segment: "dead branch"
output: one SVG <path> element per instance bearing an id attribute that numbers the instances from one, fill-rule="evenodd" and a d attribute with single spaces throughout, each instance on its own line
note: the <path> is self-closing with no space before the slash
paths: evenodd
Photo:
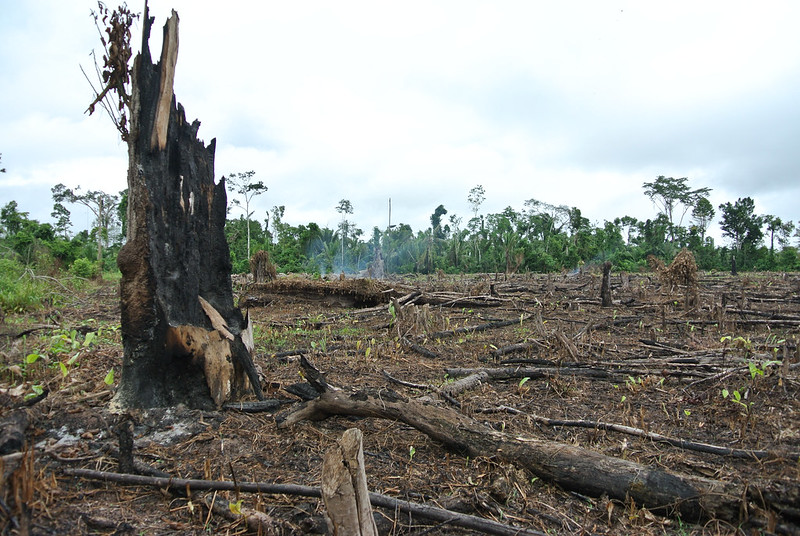
<path id="1" fill-rule="evenodd" d="M 489 376 L 485 371 L 481 371 L 462 378 L 446 385 L 439 390 L 451 396 L 469 389 L 471 389 L 479 385 L 487 380 Z"/>
<path id="2" fill-rule="evenodd" d="M 544 366 L 540 367 L 511 367 L 489 368 L 446 368 L 445 373 L 453 377 L 467 376 L 484 371 L 491 380 L 506 380 L 527 377 L 531 379 L 540 379 L 555 376 L 573 376 L 619 382 L 625 380 L 628 375 L 638 374 L 639 372 L 631 370 L 616 370 L 612 372 L 602 369 L 580 366 Z"/>
<path id="3" fill-rule="evenodd" d="M 401 380 L 392 376 L 386 371 L 382 371 L 384 377 L 391 382 L 397 384 L 416 389 L 427 391 L 432 391 L 444 399 L 449 403 L 458 408 L 461 408 L 461 403 L 453 397 L 451 392 L 443 389 L 438 389 L 430 385 L 422 384 L 417 384 Z"/>
<path id="4" fill-rule="evenodd" d="M 402 344 L 417 353 L 425 357 L 429 358 L 434 359 L 440 356 L 434 352 L 423 347 L 410 341 L 407 337 L 402 337 L 401 340 Z"/>
<path id="5" fill-rule="evenodd" d="M 530 318 L 530 315 L 519 318 L 470 326 L 466 326 L 450 330 L 441 331 L 432 333 L 426 336 L 426 338 L 435 339 L 439 339 L 454 336 L 459 334 L 480 332 L 492 329 L 497 329 L 521 323 Z"/>
<path id="6" fill-rule="evenodd" d="M 538 423 L 551 426 L 577 427 L 610 431 L 639 437 L 661 443 L 665 443 L 682 449 L 743 459 L 759 460 L 768 459 L 786 459 L 795 460 L 800 459 L 800 453 L 788 453 L 782 454 L 775 452 L 763 450 L 742 449 L 732 448 L 689 440 L 681 438 L 675 438 L 629 426 L 599 421 L 579 420 L 565 420 L 543 417 L 505 406 L 501 406 L 498 410 L 523 415 Z M 487 411 L 478 409 L 477 412 L 485 413 Z"/>
<path id="7" fill-rule="evenodd" d="M 501 347 L 494 350 L 492 354 L 496 359 L 506 354 L 513 353 L 523 352 L 531 348 L 544 348 L 543 344 L 537 341 L 528 341 L 521 343 L 517 343 Z"/>
<path id="8" fill-rule="evenodd" d="M 321 490 L 315 487 L 289 484 L 271 484 L 259 482 L 210 481 L 206 480 L 150 477 L 146 476 L 81 469 L 68 468 L 63 471 L 64 475 L 108 482 L 113 482 L 178 490 L 236 491 L 250 493 L 300 496 L 321 498 Z M 436 521 L 447 522 L 451 525 L 501 536 L 545 536 L 543 532 L 511 526 L 474 516 L 467 515 L 431 506 L 418 504 L 394 498 L 370 491 L 369 496 L 371 505 L 393 510 Z"/>

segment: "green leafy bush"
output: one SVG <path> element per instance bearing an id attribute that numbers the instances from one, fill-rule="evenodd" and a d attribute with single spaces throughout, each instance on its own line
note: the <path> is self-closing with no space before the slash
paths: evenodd
<path id="1" fill-rule="evenodd" d="M 88 279 L 96 277 L 97 273 L 97 265 L 85 258 L 77 258 L 72 264 L 69 269 L 71 274 L 77 277 Z"/>

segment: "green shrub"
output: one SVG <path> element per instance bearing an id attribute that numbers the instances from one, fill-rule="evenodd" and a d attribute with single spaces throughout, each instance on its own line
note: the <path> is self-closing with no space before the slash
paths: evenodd
<path id="1" fill-rule="evenodd" d="M 96 264 L 85 258 L 77 258 L 72 264 L 69 270 L 72 275 L 87 279 L 95 278 L 98 272 Z"/>
<path id="2" fill-rule="evenodd" d="M 50 289 L 48 284 L 44 280 L 35 277 L 33 273 L 18 262 L 7 258 L 0 258 L 0 308 L 7 312 L 22 312 L 40 306 L 43 300 L 48 297 Z"/>

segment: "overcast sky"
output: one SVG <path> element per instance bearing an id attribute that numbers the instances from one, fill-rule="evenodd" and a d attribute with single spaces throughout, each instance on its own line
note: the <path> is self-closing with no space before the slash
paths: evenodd
<path id="1" fill-rule="evenodd" d="M 161 28 L 173 7 L 180 15 L 180 40 L 174 92 L 190 119 L 201 120 L 200 139 L 217 139 L 216 176 L 252 169 L 270 189 L 255 200 L 257 220 L 274 205 L 286 205 L 285 220 L 294 225 L 312 221 L 334 228 L 340 218 L 334 209 L 342 198 L 352 201 L 355 222 L 369 235 L 373 226 L 387 227 L 389 198 L 393 199 L 392 223 L 408 223 L 417 231 L 430 226 L 429 216 L 440 203 L 467 221 L 471 215 L 466 195 L 478 183 L 486 189 L 483 213 L 498 212 L 509 206 L 521 211 L 527 198 L 578 207 L 595 225 L 627 214 L 645 220 L 658 212 L 643 194 L 642 183 L 661 175 L 690 178 L 690 187 L 711 187 L 713 206 L 745 196 L 755 198 L 757 212 L 800 221 L 800 2 L 494 1 L 248 1 L 150 0 L 151 13 L 156 19 L 150 45 L 154 58 L 161 53 Z M 79 68 L 94 69 L 89 52 L 100 44 L 90 13 L 97 2 L 78 0 L 0 0 L 0 151 L 7 173 L 0 175 L 0 206 L 12 199 L 39 221 L 51 221 L 51 187 L 58 183 L 115 193 L 126 187 L 127 151 L 106 115 L 83 113 L 94 95 Z M 75 210 L 74 231 L 89 226 L 89 216 Z M 136 23 L 133 40 L 138 51 L 142 24 Z M 132 1 L 131 10 L 143 12 L 143 2 Z"/>

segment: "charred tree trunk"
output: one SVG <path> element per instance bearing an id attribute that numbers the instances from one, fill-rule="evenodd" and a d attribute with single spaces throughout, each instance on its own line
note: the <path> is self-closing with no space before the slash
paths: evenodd
<path id="1" fill-rule="evenodd" d="M 248 346 L 248 322 L 234 305 L 229 250 L 223 231 L 226 217 L 226 193 L 224 179 L 214 184 L 215 139 L 207 146 L 196 137 L 200 122 L 187 123 L 184 110 L 172 95 L 178 44 L 178 15 L 173 11 L 164 28 L 164 42 L 160 61 L 153 65 L 148 44 L 153 21 L 145 4 L 142 46 L 132 68 L 132 93 L 130 115 L 128 188 L 129 192 L 127 241 L 117 257 L 121 273 L 121 307 L 124 353 L 122 374 L 115 404 L 119 407 L 154 407 L 181 404 L 196 408 L 213 408 L 252 388 L 260 399 L 261 393 L 251 356 Z"/>
<path id="2" fill-rule="evenodd" d="M 612 265 L 611 261 L 606 261 L 603 265 L 603 271 L 601 287 L 601 303 L 602 307 L 612 307 L 612 302 L 611 285 L 610 276 Z"/>
<path id="3" fill-rule="evenodd" d="M 255 253 L 250 259 L 250 267 L 254 283 L 266 283 L 277 279 L 277 271 L 275 266 L 272 262 L 269 254 L 266 250 L 262 250 Z"/>

